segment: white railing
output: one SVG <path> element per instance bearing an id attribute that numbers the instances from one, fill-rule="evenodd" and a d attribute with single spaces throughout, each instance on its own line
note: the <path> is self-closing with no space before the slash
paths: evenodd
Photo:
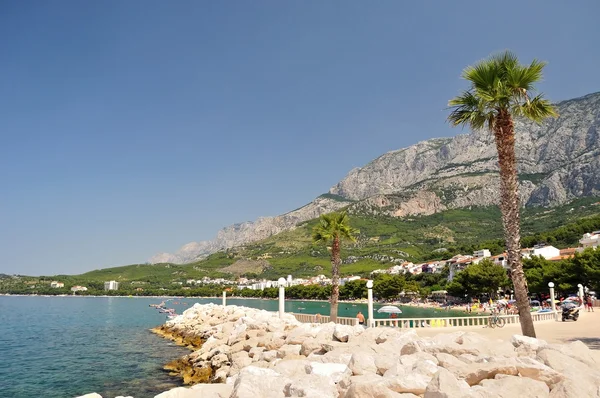
<path id="1" fill-rule="evenodd" d="M 484 316 L 457 317 L 439 318 L 412 318 L 378 319 L 374 319 L 374 326 L 394 327 L 403 328 L 414 328 L 457 327 L 480 326 L 488 326 L 491 317 L 489 314 Z M 534 322 L 538 321 L 555 320 L 555 312 L 545 312 L 543 313 L 532 313 L 532 317 Z M 519 315 L 501 315 L 500 318 L 504 319 L 506 324 L 515 324 L 519 323 Z"/>
<path id="2" fill-rule="evenodd" d="M 324 315 L 306 314 L 292 313 L 299 322 L 306 323 L 327 323 L 331 322 L 330 316 Z M 337 324 L 354 326 L 359 323 L 357 318 L 342 317 L 337 317 Z"/>

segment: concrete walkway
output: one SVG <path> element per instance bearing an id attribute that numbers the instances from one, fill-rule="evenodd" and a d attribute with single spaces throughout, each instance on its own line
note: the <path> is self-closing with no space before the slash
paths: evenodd
<path id="1" fill-rule="evenodd" d="M 571 321 L 564 322 L 558 321 L 543 321 L 534 323 L 537 337 L 550 343 L 567 343 L 572 341 L 579 340 L 586 344 L 591 350 L 597 350 L 596 355 L 600 359 L 600 312 L 597 308 L 595 313 L 580 311 L 580 316 L 577 322 Z M 479 333 L 489 338 L 508 340 L 515 334 L 521 334 L 520 324 L 509 324 L 502 328 L 476 327 L 427 328 L 420 329 L 415 329 L 419 336 L 428 337 L 441 333 L 449 333 L 453 331 L 470 331 Z"/>

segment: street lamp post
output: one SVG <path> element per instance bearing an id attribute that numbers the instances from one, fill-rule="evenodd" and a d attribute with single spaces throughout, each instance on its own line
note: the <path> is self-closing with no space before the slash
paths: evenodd
<path id="1" fill-rule="evenodd" d="M 548 285 L 550 293 L 550 297 L 551 307 L 552 310 L 555 315 L 555 319 L 557 318 L 555 302 L 554 303 L 555 298 L 554 294 L 554 284 L 553 282 L 549 282 Z"/>
<path id="2" fill-rule="evenodd" d="M 578 296 L 580 300 L 580 306 L 583 306 L 584 292 L 584 288 L 582 284 L 578 284 Z"/>
<path id="3" fill-rule="evenodd" d="M 285 297 L 285 289 L 286 281 L 287 280 L 282 277 L 278 279 L 279 293 L 279 317 L 282 318 L 285 311 L 284 309 Z"/>
<path id="4" fill-rule="evenodd" d="M 372 280 L 368 280 L 366 285 L 368 289 L 368 327 L 372 327 L 374 326 L 373 305 L 373 294 L 372 290 L 373 286 L 373 282 Z"/>
<path id="5" fill-rule="evenodd" d="M 226 306 L 226 291 L 223 291 L 222 294 L 222 305 L 225 306 Z"/>

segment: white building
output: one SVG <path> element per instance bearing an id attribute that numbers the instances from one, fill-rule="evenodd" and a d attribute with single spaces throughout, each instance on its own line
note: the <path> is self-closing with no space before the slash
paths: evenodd
<path id="1" fill-rule="evenodd" d="M 56 281 L 52 281 L 50 285 L 51 288 L 62 288 L 64 287 L 64 283 Z"/>
<path id="2" fill-rule="evenodd" d="M 118 290 L 119 286 L 119 283 L 113 280 L 114 281 L 105 282 L 104 285 L 104 290 Z"/>
<path id="3" fill-rule="evenodd" d="M 508 269 L 510 268 L 508 264 L 507 257 L 507 253 L 502 253 L 502 254 L 495 256 L 492 257 L 492 261 L 497 265 L 500 265 L 506 269 Z"/>
<path id="4" fill-rule="evenodd" d="M 88 290 L 87 287 L 76 285 L 77 286 L 73 286 L 71 289 L 72 292 L 86 291 Z"/>
<path id="5" fill-rule="evenodd" d="M 582 239 L 579 241 L 581 245 L 581 247 L 577 249 L 579 250 L 577 251 L 582 251 L 588 248 L 592 248 L 595 249 L 599 247 L 600 245 L 600 229 L 599 231 L 595 231 L 591 233 L 587 233 L 583 235 Z"/>
<path id="6" fill-rule="evenodd" d="M 478 258 L 482 258 L 491 257 L 491 253 L 490 252 L 488 249 L 481 249 L 483 250 L 474 251 L 473 253 L 473 257 Z"/>
<path id="7" fill-rule="evenodd" d="M 522 258 L 530 258 L 533 256 L 540 256 L 546 259 L 554 258 L 560 256 L 560 250 L 552 246 L 548 245 L 537 245 L 531 248 L 522 249 L 521 254 Z"/>

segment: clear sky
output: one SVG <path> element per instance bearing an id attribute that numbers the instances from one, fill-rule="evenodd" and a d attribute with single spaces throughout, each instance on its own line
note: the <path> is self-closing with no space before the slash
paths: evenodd
<path id="1" fill-rule="evenodd" d="M 173 252 L 186 242 L 211 239 L 220 227 L 268 215 L 277 215 L 304 205 L 342 179 L 351 168 L 364 165 L 381 154 L 430 138 L 461 133 L 445 124 L 447 101 L 466 85 L 459 78 L 462 68 L 496 51 L 511 48 L 524 62 L 536 57 L 549 62 L 541 88 L 551 100 L 567 99 L 600 90 L 600 2 L 595 0 L 563 2 L 527 1 L 369 1 L 163 1 L 153 0 L 59 1 L 0 1 L 0 272 L 39 275 L 85 272 L 92 269 L 143 262 L 159 251 Z"/>

